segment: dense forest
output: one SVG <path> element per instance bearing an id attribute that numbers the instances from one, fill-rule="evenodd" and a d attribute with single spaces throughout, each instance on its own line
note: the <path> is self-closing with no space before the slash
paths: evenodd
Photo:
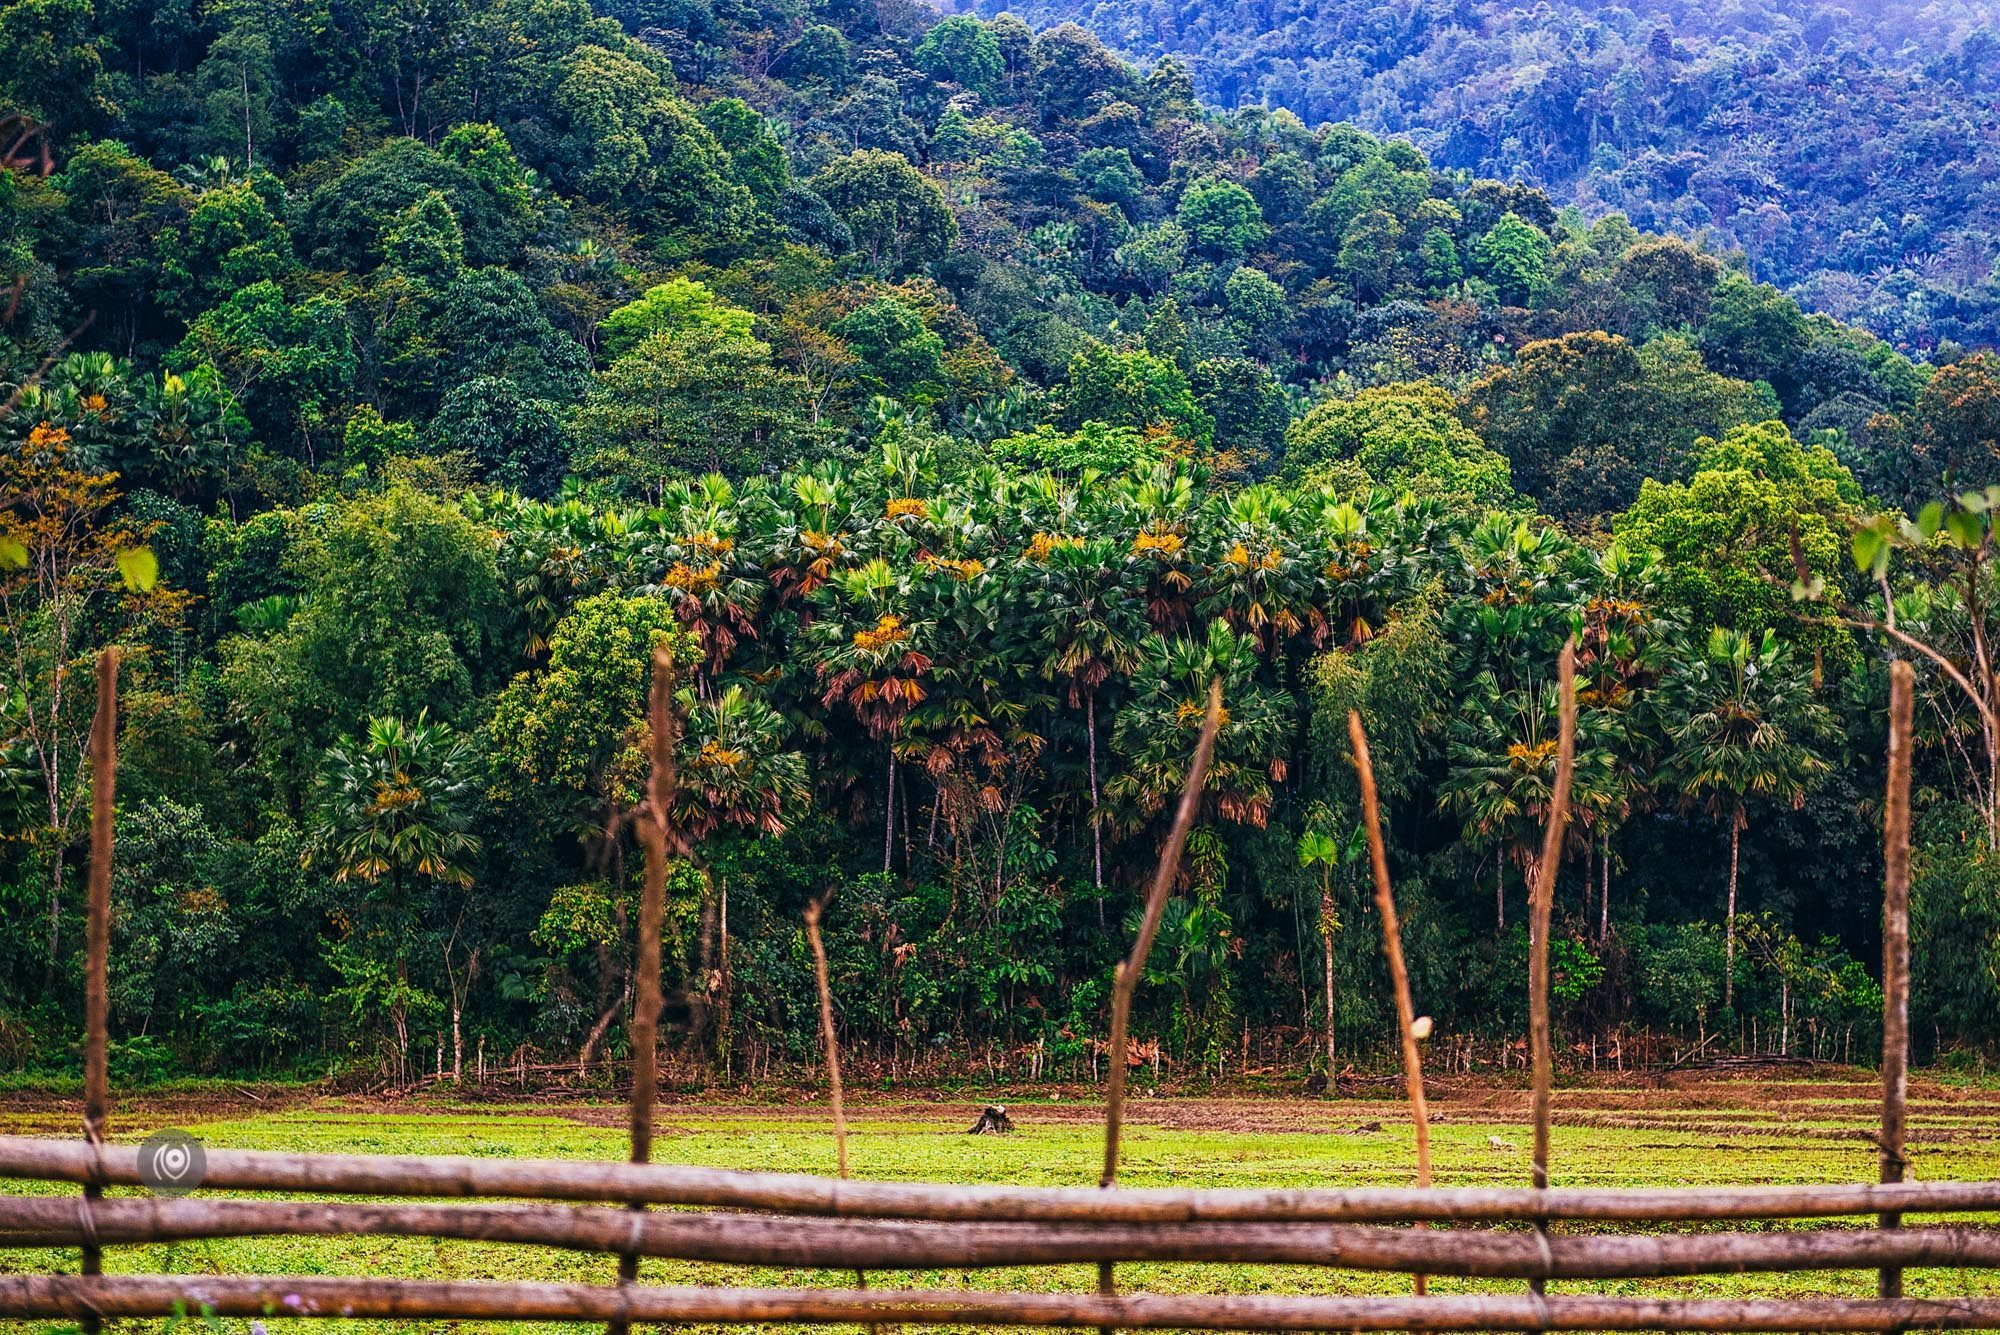
<path id="1" fill-rule="evenodd" d="M 1934 4 L 1768 0 L 1719 6 L 1676 0 L 1639 0 L 1617 5 L 1507 0 L 1022 0 L 979 0 L 961 7 L 991 16 L 1010 9 L 1038 26 L 1076 20 L 1127 56 L 1183 60 L 1202 99 L 1229 108 L 1284 108 L 1311 125 L 1336 121 L 1409 138 L 1439 166 L 1539 185 L 1593 217 L 1617 211 L 1645 229 L 1701 237 L 1746 254 L 1754 271 L 1817 310 L 1865 327 L 1907 351 L 2000 340 L 2000 12 L 1987 0 Z"/>
<path id="2" fill-rule="evenodd" d="M 13 0 L 0 7 L 5 412 L 0 412 L 0 1062 L 42 1076 L 75 1061 L 93 654 L 125 650 L 112 986 L 115 1075 L 385 1073 L 618 1056 L 629 994 L 647 664 L 662 644 L 679 660 L 683 830 L 667 928 L 676 1045 L 697 1063 L 742 1076 L 816 1051 L 802 907 L 826 894 L 842 1035 L 863 1052 L 933 1070 L 1024 1050 L 1073 1062 L 1102 1029 L 1110 975 L 1191 753 L 1208 679 L 1223 678 L 1228 722 L 1141 1001 L 1140 1031 L 1188 1072 L 1281 1037 L 1299 1066 L 1382 1055 L 1389 1001 L 1362 871 L 1345 716 L 1360 709 L 1372 736 L 1418 999 L 1445 1036 L 1518 1036 L 1525 1012 L 1523 908 L 1554 772 L 1554 662 L 1575 636 L 1582 681 L 1576 816 L 1557 895 L 1555 996 L 1572 1040 L 1634 1027 L 1824 1057 L 1864 1051 L 1874 1024 L 1885 663 L 1921 665 L 1915 1005 L 1924 1055 L 1975 1061 L 2000 1039 L 2000 701 L 1991 660 L 2000 357 L 1948 347 L 1918 358 L 1751 279 L 1744 258 L 1555 207 L 1542 192 L 1434 167 L 1411 144 L 1256 110 L 1212 112 L 1173 60 L 1135 71 L 1080 29 L 829 0 L 466 0 L 428 5 Z"/>

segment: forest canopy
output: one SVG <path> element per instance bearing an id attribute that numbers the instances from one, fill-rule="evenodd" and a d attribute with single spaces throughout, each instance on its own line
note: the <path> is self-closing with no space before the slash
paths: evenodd
<path id="1" fill-rule="evenodd" d="M 1746 255 L 1756 273 L 1817 310 L 1867 328 L 1906 350 L 2000 341 L 2000 202 L 1993 165 L 2000 148 L 2000 13 L 1989 3 L 1843 5 L 1812 0 L 1771 0 L 1724 6 L 1661 0 L 1605 5 L 1569 0 L 1529 5 L 1512 0 L 1276 3 L 1248 0 L 980 0 L 963 6 L 991 16 L 1010 9 L 1037 26 L 1075 21 L 1129 57 L 1183 62 L 1201 98 L 1222 107 L 1316 126 L 1331 121 L 1408 139 L 1441 167 L 1538 185 L 1593 217 L 1616 211 L 1647 230 L 1712 240 Z"/>
<path id="2" fill-rule="evenodd" d="M 1761 280 L 1803 278 L 1657 211 L 1594 215 L 1350 126 L 1206 105 L 1181 63 L 1129 66 L 1081 28 L 828 0 L 472 0 L 444 7 L 0 3 L 0 241 L 10 293 L 0 325 L 0 657 L 0 1062 L 60 1073 L 78 1009 L 92 655 L 125 651 L 111 1005 L 120 1081 L 187 1073 L 407 1075 L 479 1052 L 588 1064 L 624 1042 L 648 664 L 663 647 L 677 665 L 682 788 L 665 949 L 689 1055 L 739 1074 L 811 1054 L 817 1041 L 800 911 L 831 892 L 828 937 L 847 1041 L 912 1061 L 999 1045 L 1083 1053 L 1190 753 L 1208 680 L 1220 677 L 1229 712 L 1139 1018 L 1175 1061 L 1205 1062 L 1258 1029 L 1324 1053 L 1317 1035 L 1380 1032 L 1389 1007 L 1358 862 L 1346 712 L 1371 729 L 1419 1002 L 1445 1030 L 1502 1039 L 1524 1022 L 1523 904 L 1553 780 L 1556 654 L 1574 637 L 1582 681 L 1577 806 L 1557 900 L 1560 1023 L 1577 1034 L 1633 1027 L 1844 1052 L 1875 1024 L 1882 708 L 1891 654 L 1921 667 L 1916 1029 L 1931 1057 L 2000 1043 L 1996 756 L 1991 645 L 2000 375 L 1985 314 L 1873 332 Z"/>

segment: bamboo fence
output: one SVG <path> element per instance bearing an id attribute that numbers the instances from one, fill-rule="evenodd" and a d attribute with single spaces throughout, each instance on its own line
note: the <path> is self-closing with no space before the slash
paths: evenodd
<path id="1" fill-rule="evenodd" d="M 634 1323 L 822 1323 L 1095 1327 L 1099 1329 L 1875 1331 L 2000 1328 L 2000 1298 L 1906 1298 L 1905 1268 L 2000 1268 L 2000 1230 L 1962 1224 L 1910 1226 L 1908 1215 L 2000 1214 L 2000 1181 L 1905 1181 L 1911 671 L 1893 666 L 1885 829 L 1883 1096 L 1879 1183 L 1679 1189 L 1576 1189 L 1550 1186 L 1551 1054 L 1546 937 L 1571 772 L 1575 715 L 1573 646 L 1561 660 L 1561 734 L 1548 834 L 1531 901 L 1532 1176 L 1523 1188 L 1431 1188 L 1420 1047 L 1429 1024 L 1416 1014 L 1402 952 L 1366 737 L 1358 715 L 1349 721 L 1416 1139 L 1417 1187 L 1184 1190 L 1117 1187 L 1124 1070 L 1111 1063 L 1103 1170 L 1098 1187 L 1030 1188 L 849 1180 L 831 998 L 819 936 L 823 901 L 807 912 L 842 1171 L 835 1178 L 650 1164 L 656 1023 L 660 1002 L 657 932 L 668 858 L 685 849 L 673 827 L 671 664 L 656 661 L 652 700 L 653 773 L 636 820 L 645 854 L 629 1163 L 208 1151 L 202 1191 L 377 1198 L 363 1201 L 104 1195 L 143 1183 L 139 1147 L 107 1142 L 106 1040 L 111 819 L 116 767 L 116 653 L 100 661 L 87 960 L 84 1139 L 0 1137 L 0 1177 L 82 1187 L 78 1195 L 0 1196 L 0 1248 L 79 1248 L 81 1274 L 0 1275 L 0 1318 L 69 1318 L 96 1332 L 107 1319 L 174 1316 L 590 1321 L 622 1333 Z M 200 1239 L 355 1235 L 474 1241 L 608 1254 L 620 1262 L 615 1285 L 404 1280 L 367 1277 L 102 1274 L 103 1248 Z M 1411 1275 L 1409 1297 L 1119 1293 L 1114 1266 L 1120 1262 L 1302 1265 Z M 1546 1292 L 1550 1281 L 1658 1280 L 1702 1274 L 1877 1270 L 1878 1297 L 1723 1300 Z M 1137 940 L 1114 980 L 1112 1030 L 1116 1052 L 1224 718 L 1219 684 L 1213 684 L 1186 787 L 1149 892 Z M 866 1273 L 1062 1265 L 1096 1263 L 1097 1291 L 1056 1293 L 868 1287 Z M 852 1288 L 667 1287 L 638 1282 L 642 1258 L 854 1273 Z M 1427 1294 L 1424 1276 L 1524 1282 L 1520 1293 Z M 1723 1232 L 1717 1224 L 1793 1224 Z"/>

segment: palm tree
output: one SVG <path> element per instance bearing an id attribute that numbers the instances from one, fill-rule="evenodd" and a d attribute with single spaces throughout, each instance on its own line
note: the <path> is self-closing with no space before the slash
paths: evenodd
<path id="1" fill-rule="evenodd" d="M 802 753 L 784 749 L 792 727 L 784 715 L 741 685 L 732 684 L 718 694 L 699 700 L 693 691 L 681 691 L 676 701 L 686 718 L 679 752 L 680 783 L 674 821 L 688 834 L 687 847 L 698 850 L 703 839 L 719 827 L 733 827 L 766 836 L 781 835 L 810 803 L 810 788 L 806 763 Z M 712 939 L 720 946 L 714 970 L 701 982 L 704 993 L 712 986 L 718 1008 L 712 1033 L 718 1062 L 727 1068 L 730 1048 L 732 996 L 728 930 L 729 900 L 726 880 L 716 877 L 714 936 L 709 935 L 710 876 L 702 875 L 703 969 L 707 973 L 708 942 Z"/>
<path id="2" fill-rule="evenodd" d="M 1226 621 L 1237 634 L 1252 640 L 1266 657 L 1275 657 L 1296 637 L 1304 637 L 1315 649 L 1325 642 L 1327 627 L 1323 611 L 1313 601 L 1317 581 L 1314 566 L 1303 559 L 1292 529 L 1298 526 L 1291 494 L 1268 485 L 1255 485 L 1232 494 L 1219 494 L 1202 512 L 1207 543 L 1203 554 L 1206 564 L 1198 585 L 1201 614 Z"/>
<path id="3" fill-rule="evenodd" d="M 1288 768 L 1287 744 L 1293 729 L 1291 696 L 1258 681 L 1256 644 L 1219 620 L 1210 622 L 1205 639 L 1166 641 L 1151 636 L 1146 643 L 1146 662 L 1134 677 L 1132 698 L 1119 710 L 1113 729 L 1113 747 L 1126 763 L 1105 787 L 1130 830 L 1138 830 L 1159 816 L 1182 790 L 1204 716 L 1208 681 L 1221 677 L 1226 709 L 1205 785 L 1206 808 L 1225 821 L 1262 828 L 1268 820 L 1276 784 L 1284 781 Z"/>
<path id="4" fill-rule="evenodd" d="M 811 660 L 817 674 L 822 704 L 828 708 L 844 706 L 871 737 L 885 743 L 888 758 L 885 794 L 884 872 L 892 863 L 896 790 L 896 741 L 903 733 L 907 717 L 928 695 L 924 679 L 934 664 L 927 647 L 932 625 L 907 619 L 911 581 L 879 557 L 857 568 L 840 572 L 818 594 L 828 612 L 812 624 L 813 648 Z"/>
<path id="5" fill-rule="evenodd" d="M 1592 557 L 1596 566 L 1589 597 L 1579 610 L 1577 671 L 1579 710 L 1602 714 L 1617 764 L 1613 786 L 1602 795 L 1603 809 L 1595 818 L 1600 879 L 1597 938 L 1600 944 L 1608 939 L 1613 835 L 1638 805 L 1651 802 L 1656 740 L 1646 705 L 1659 678 L 1664 646 L 1680 624 L 1661 610 L 1664 563 L 1657 549 L 1636 547 L 1616 539 Z"/>
<path id="6" fill-rule="evenodd" d="M 1070 708 L 1082 706 L 1085 712 L 1094 884 L 1099 920 L 1103 925 L 1103 843 L 1098 755 L 1097 702 L 1101 689 L 1113 676 L 1128 676 L 1139 667 L 1146 626 L 1140 603 L 1126 583 L 1125 545 L 1115 537 L 1091 537 L 1077 543 L 1032 545 L 1022 556 L 1018 578 L 1034 620 L 1039 623 L 1042 676 L 1062 685 Z"/>
<path id="7" fill-rule="evenodd" d="M 1530 886 L 1536 877 L 1556 777 L 1559 703 L 1553 682 L 1503 693 L 1489 670 L 1473 680 L 1451 729 L 1448 774 L 1439 789 L 1439 809 L 1459 815 L 1467 841 L 1498 848 L 1504 863 L 1510 859 Z M 1617 764 L 1603 712 L 1579 712 L 1571 794 L 1570 844 L 1586 839 L 1597 820 L 1617 805 Z M 1498 899 L 1497 922 L 1504 929 L 1504 892 Z"/>
<path id="8" fill-rule="evenodd" d="M 1806 676 L 1794 669 L 1788 648 L 1768 629 L 1758 644 L 1741 632 L 1719 628 L 1710 631 L 1704 654 L 1688 648 L 1674 659 L 1688 665 L 1662 685 L 1662 711 L 1671 748 L 1661 778 L 1678 791 L 1684 804 L 1702 806 L 1714 819 L 1727 823 L 1731 839 L 1725 932 L 1724 1006 L 1732 1005 L 1740 847 L 1750 802 L 1758 797 L 1802 808 L 1811 784 L 1831 767 L 1813 748 L 1834 729 L 1830 712 L 1813 698 Z"/>
<path id="9" fill-rule="evenodd" d="M 681 787 L 676 821 L 695 841 L 725 825 L 772 835 L 782 834 L 808 803 L 810 794 L 805 758 L 801 753 L 783 749 L 791 729 L 783 714 L 739 684 L 733 684 L 708 700 L 698 700 L 690 690 L 681 692 L 678 701 L 687 718 L 680 755 Z"/>
<path id="10" fill-rule="evenodd" d="M 1344 841 L 1319 830 L 1308 830 L 1299 837 L 1297 850 L 1301 868 L 1318 867 L 1321 872 L 1319 922 L 1323 948 L 1323 982 L 1324 988 L 1326 1074 L 1330 1090 L 1335 1082 L 1335 997 L 1334 936 L 1340 925 L 1332 891 L 1332 879 L 1335 868 L 1352 866 L 1366 849 L 1364 826 L 1357 825 Z"/>
<path id="11" fill-rule="evenodd" d="M 471 883 L 467 864 L 479 847 L 469 830 L 482 795 L 472 740 L 421 714 L 413 722 L 391 717 L 371 717 L 362 739 L 342 739 L 325 753 L 309 825 L 309 859 L 329 869 L 335 881 L 366 883 L 377 935 L 394 953 L 395 985 L 389 1001 L 398 1079 L 406 1075 L 410 878 L 461 886 Z"/>
<path id="12" fill-rule="evenodd" d="M 671 599 L 678 617 L 701 644 L 703 694 L 721 673 L 739 642 L 758 638 L 758 614 L 766 581 L 738 550 L 737 531 L 740 508 L 735 490 L 725 478 L 712 474 L 691 482 L 671 484 L 663 490 L 661 504 L 648 515 L 653 531 L 641 538 L 642 567 L 657 573 L 643 591 Z"/>

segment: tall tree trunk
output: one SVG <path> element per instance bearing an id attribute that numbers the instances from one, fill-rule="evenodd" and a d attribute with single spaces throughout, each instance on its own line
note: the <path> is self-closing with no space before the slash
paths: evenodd
<path id="1" fill-rule="evenodd" d="M 720 989 L 717 1025 L 717 1052 L 725 1078 L 729 1078 L 733 1065 L 732 1028 L 731 973 L 729 954 L 728 899 L 726 878 L 719 878 L 719 915 L 718 950 Z"/>
<path id="2" fill-rule="evenodd" d="M 1598 942 L 1601 946 L 1608 941 L 1610 870 L 1609 838 L 1608 834 L 1604 841 L 1600 866 L 1600 918 Z"/>
<path id="3" fill-rule="evenodd" d="M 1496 852 L 1496 935 L 1505 933 L 1504 873 L 1505 859 L 1503 854 Z"/>
<path id="4" fill-rule="evenodd" d="M 1106 926 L 1103 899 L 1102 842 L 1099 812 L 1099 791 L 1095 721 L 1095 691 L 1087 697 L 1087 721 L 1088 755 L 1091 799 L 1090 814 L 1094 861 L 1094 887 L 1099 928 Z"/>
<path id="5" fill-rule="evenodd" d="M 1725 938 L 1726 945 L 1725 1006 L 1733 1005 L 1733 967 L 1735 952 L 1735 923 L 1737 903 L 1740 838 L 1743 816 L 1740 807 L 1732 814 L 1729 879 L 1728 883 Z"/>
<path id="6" fill-rule="evenodd" d="M 59 830 L 52 839 L 53 849 L 50 872 L 48 934 L 49 950 L 47 973 L 49 980 L 53 982 L 58 966 L 60 930 L 61 900 L 64 876 L 64 851 Z"/>
<path id="7" fill-rule="evenodd" d="M 1321 903 L 1321 930 L 1323 941 L 1324 973 L 1325 1033 L 1326 1076 L 1331 1090 L 1336 1078 L 1334 944 L 1333 930 L 1334 908 L 1330 891 L 1323 888 Z"/>
<path id="8" fill-rule="evenodd" d="M 392 1000 L 391 1013 L 391 1024 L 396 1043 L 395 1066 L 398 1083 L 408 1083 L 408 1037 L 405 998 L 408 971 L 406 958 L 399 953 L 396 963 L 396 990 Z"/>
<path id="9" fill-rule="evenodd" d="M 884 868 L 884 875 L 888 874 L 892 867 L 895 803 L 895 760 L 891 741 L 888 754 L 887 777 L 887 798 L 885 802 Z"/>

